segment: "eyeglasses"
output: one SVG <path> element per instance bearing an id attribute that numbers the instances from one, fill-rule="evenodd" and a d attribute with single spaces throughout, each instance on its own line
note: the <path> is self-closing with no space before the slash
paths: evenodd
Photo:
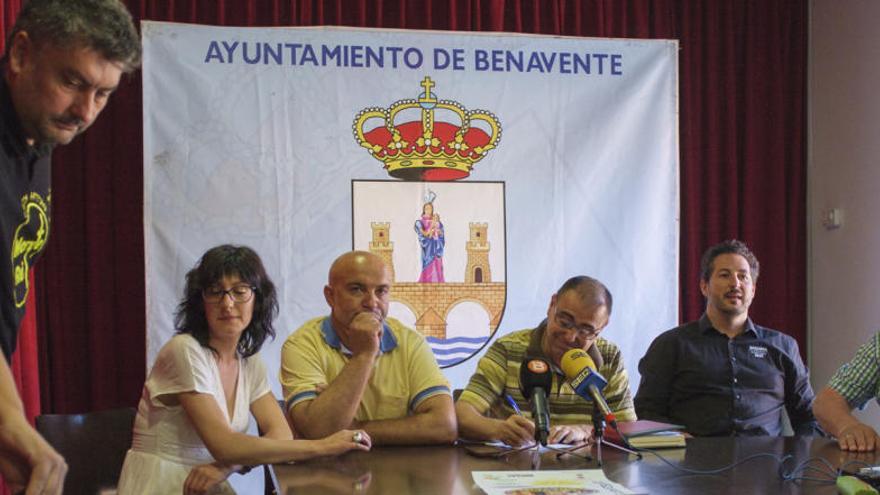
<path id="1" fill-rule="evenodd" d="M 566 313 L 560 313 L 558 309 L 554 309 L 554 320 L 559 326 L 566 330 L 574 330 L 578 335 L 588 339 L 597 337 L 602 330 L 602 329 L 596 329 L 587 325 L 577 325 L 571 316 Z"/>
<path id="2" fill-rule="evenodd" d="M 220 303 L 227 294 L 228 294 L 234 303 L 245 303 L 251 300 L 257 287 L 245 285 L 237 285 L 227 290 L 224 290 L 218 287 L 212 287 L 206 288 L 202 291 L 203 301 L 210 303 Z"/>

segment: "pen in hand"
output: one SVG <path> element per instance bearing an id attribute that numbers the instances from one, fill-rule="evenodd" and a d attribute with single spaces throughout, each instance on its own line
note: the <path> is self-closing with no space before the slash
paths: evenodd
<path id="1" fill-rule="evenodd" d="M 534 443 L 526 437 L 520 438 L 501 440 L 505 443 L 512 446 L 519 445 L 521 446 L 512 450 L 514 452 L 523 450 L 525 448 L 530 448 Z M 503 395 L 504 399 L 519 417 L 525 418 L 521 410 L 515 400 L 509 394 L 505 393 Z M 513 427 L 517 429 L 522 429 L 522 425 Z M 524 434 L 528 432 L 523 429 Z M 515 421 L 515 423 L 519 423 L 519 421 Z"/>
<path id="2" fill-rule="evenodd" d="M 517 415 L 522 416 L 524 415 L 522 413 L 516 402 L 509 394 L 505 393 L 504 396 L 505 401 L 509 404 L 516 413 Z"/>

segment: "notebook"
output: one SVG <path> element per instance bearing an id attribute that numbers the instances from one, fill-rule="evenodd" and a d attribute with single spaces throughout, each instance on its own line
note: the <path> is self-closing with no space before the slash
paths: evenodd
<path id="1" fill-rule="evenodd" d="M 684 426 L 648 420 L 639 420 L 632 422 L 619 422 L 618 427 L 621 433 L 634 448 L 673 448 L 686 446 L 686 437 L 684 433 Z M 605 431 L 605 436 L 608 440 L 619 444 L 623 444 L 617 431 L 609 427 Z"/>

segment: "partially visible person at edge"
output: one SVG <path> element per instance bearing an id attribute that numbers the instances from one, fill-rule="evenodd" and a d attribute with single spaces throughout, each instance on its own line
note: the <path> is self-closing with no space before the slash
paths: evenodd
<path id="1" fill-rule="evenodd" d="M 700 289 L 707 302 L 705 312 L 700 319 L 667 331 L 655 338 L 639 365 L 641 380 L 634 402 L 638 418 L 684 425 L 688 433 L 697 436 L 780 436 L 783 432 L 783 414 L 787 413 L 795 434 L 806 435 L 820 433 L 811 409 L 814 394 L 810 384 L 808 371 L 801 358 L 797 343 L 791 336 L 756 324 L 749 318 L 748 311 L 756 292 L 759 269 L 758 260 L 745 244 L 737 240 L 728 240 L 709 248 L 702 257 Z"/>
<path id="2" fill-rule="evenodd" d="M 814 413 L 820 425 L 827 432 L 836 438 L 841 449 L 849 451 L 872 451 L 880 447 L 880 437 L 875 429 L 860 420 L 852 414 L 854 408 L 863 408 L 871 399 L 880 400 L 880 331 L 858 349 L 853 359 L 842 365 L 833 376 L 826 387 L 818 393 L 813 406 Z"/>
<path id="3" fill-rule="evenodd" d="M 139 66 L 141 53 L 139 37 L 127 8 L 119 0 L 30 0 L 24 4 L 6 42 L 0 85 L 0 247 L 0 346 L 3 352 L 0 361 L 0 473 L 13 490 L 26 486 L 28 493 L 61 493 L 67 469 L 65 461 L 28 423 L 9 366 L 15 348 L 28 294 L 28 273 L 45 247 L 49 235 L 51 195 L 51 153 L 54 146 L 67 144 L 93 123 L 118 85 L 122 74 L 131 72 Z"/>
<path id="4" fill-rule="evenodd" d="M 636 420 L 628 378 L 620 350 L 614 343 L 600 335 L 609 322 L 612 309 L 612 295 L 602 282 L 587 276 L 576 276 L 567 280 L 551 298 L 545 318 L 536 328 L 516 331 L 496 340 L 479 362 L 476 370 L 455 405 L 461 437 L 480 441 L 502 441 L 515 447 L 533 442 L 535 431 L 534 421 L 518 413 L 530 410 L 528 400 L 520 390 L 520 365 L 526 357 L 543 358 L 553 368 L 552 386 L 547 398 L 551 424 L 548 442 L 575 444 L 593 440 L 592 417 L 595 405 L 592 401 L 587 402 L 576 393 L 562 374 L 561 365 L 563 354 L 572 349 L 581 349 L 591 356 L 598 372 L 609 381 L 603 392 L 610 408 L 619 422 Z M 507 400 L 514 400 L 518 411 Z"/>
<path id="5" fill-rule="evenodd" d="M 221 245 L 208 251 L 186 277 L 185 294 L 174 319 L 177 332 L 160 350 L 144 387 L 135 422 L 132 446 L 127 454 L 117 489 L 121 495 L 162 493 L 211 494 L 235 493 L 226 479 L 233 473 L 246 471 L 250 465 L 291 461 L 338 454 L 354 449 L 369 450 L 371 438 L 364 432 L 343 430 L 321 440 L 294 440 L 288 423 L 269 388 L 266 369 L 258 352 L 266 339 L 274 336 L 273 320 L 278 312 L 275 288 L 257 254 L 248 247 Z M 246 434 L 250 415 L 254 417 L 263 437 Z"/>

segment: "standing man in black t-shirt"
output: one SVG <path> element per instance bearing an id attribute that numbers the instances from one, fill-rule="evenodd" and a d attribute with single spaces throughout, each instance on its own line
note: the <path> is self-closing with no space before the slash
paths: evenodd
<path id="1" fill-rule="evenodd" d="M 8 365 L 15 348 L 28 294 L 28 272 L 46 245 L 50 228 L 51 180 L 51 151 L 55 145 L 66 144 L 93 123 L 118 85 L 122 74 L 135 70 L 140 62 L 141 51 L 139 37 L 129 12 L 119 0 L 29 0 L 23 7 L 7 41 L 0 81 L 0 346 L 3 352 L 0 358 L 0 473 L 12 488 L 28 487 L 27 493 L 61 493 L 67 467 L 61 456 L 48 445 L 28 423 Z"/>

